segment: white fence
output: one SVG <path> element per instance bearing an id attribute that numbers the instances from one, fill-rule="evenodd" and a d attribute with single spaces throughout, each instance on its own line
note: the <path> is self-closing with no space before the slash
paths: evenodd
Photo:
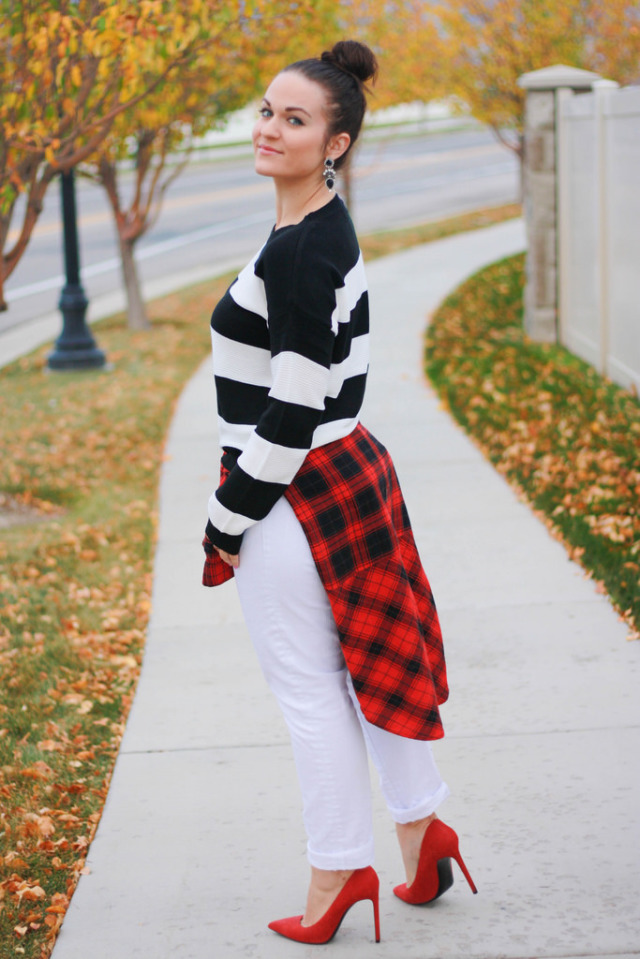
<path id="1" fill-rule="evenodd" d="M 567 89 L 558 91 L 558 195 L 559 335 L 562 343 L 617 383 L 640 391 L 640 87 L 619 88 L 605 81 L 595 84 L 593 92 L 576 94 Z"/>

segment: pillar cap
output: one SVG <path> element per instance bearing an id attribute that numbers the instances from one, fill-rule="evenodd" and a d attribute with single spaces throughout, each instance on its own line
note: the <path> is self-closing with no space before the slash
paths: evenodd
<path id="1" fill-rule="evenodd" d="M 603 78 L 597 73 L 568 66 L 562 64 L 558 64 L 522 74 L 518 79 L 517 84 L 526 90 L 553 90 L 558 88 L 591 89 L 594 82 Z"/>

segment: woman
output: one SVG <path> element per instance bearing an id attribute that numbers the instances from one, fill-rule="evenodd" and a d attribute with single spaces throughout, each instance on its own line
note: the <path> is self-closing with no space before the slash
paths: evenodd
<path id="1" fill-rule="evenodd" d="M 429 740 L 443 736 L 438 707 L 448 694 L 440 630 L 431 592 L 418 557 L 396 476 L 386 451 L 359 422 L 368 365 L 368 300 L 362 259 L 350 217 L 333 188 L 336 175 L 359 134 L 365 110 L 364 83 L 375 77 L 376 61 L 368 46 L 345 40 L 318 58 L 296 62 L 277 75 L 265 93 L 253 136 L 256 172 L 273 178 L 276 191 L 276 224 L 265 244 L 219 302 L 212 316 L 213 355 L 223 459 L 220 486 L 209 500 L 204 583 L 212 586 L 234 573 L 246 622 L 263 671 L 288 723 L 302 792 L 311 876 L 305 914 L 269 924 L 279 934 L 301 942 L 322 943 L 331 939 L 349 907 L 362 899 L 372 900 L 378 941 L 378 878 L 372 867 L 373 845 L 367 749 L 380 774 L 382 791 L 395 822 L 407 880 L 395 889 L 396 896 L 413 905 L 433 900 L 452 884 L 450 857 L 455 857 L 476 892 L 460 857 L 456 833 L 435 817 L 435 810 L 449 793 L 433 761 Z"/>

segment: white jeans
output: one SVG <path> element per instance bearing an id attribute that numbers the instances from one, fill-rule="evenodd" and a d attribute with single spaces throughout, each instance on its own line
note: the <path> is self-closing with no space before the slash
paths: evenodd
<path id="1" fill-rule="evenodd" d="M 329 870 L 361 868 L 373 862 L 372 814 L 367 751 L 378 771 L 382 792 L 393 819 L 402 824 L 430 815 L 450 793 L 433 760 L 430 743 L 400 737 L 370 724 L 362 715 L 342 653 L 328 598 L 315 566 L 305 534 L 290 504 L 282 497 L 266 518 L 245 532 L 235 577 L 243 612 L 262 670 L 280 705 L 290 733 L 303 800 L 303 813 L 308 842 L 308 859 L 312 866 Z"/>

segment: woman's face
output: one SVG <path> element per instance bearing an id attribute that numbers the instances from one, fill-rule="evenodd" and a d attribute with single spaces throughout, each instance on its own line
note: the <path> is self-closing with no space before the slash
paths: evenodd
<path id="1" fill-rule="evenodd" d="M 296 71 L 287 71 L 276 76 L 265 93 L 260 109 L 260 115 L 254 127 L 253 138 L 256 171 L 262 175 L 292 181 L 316 177 L 321 178 L 324 161 L 327 156 L 335 158 L 345 151 L 349 142 L 348 134 L 340 134 L 328 141 L 328 130 L 326 114 L 326 95 L 323 87 Z"/>

